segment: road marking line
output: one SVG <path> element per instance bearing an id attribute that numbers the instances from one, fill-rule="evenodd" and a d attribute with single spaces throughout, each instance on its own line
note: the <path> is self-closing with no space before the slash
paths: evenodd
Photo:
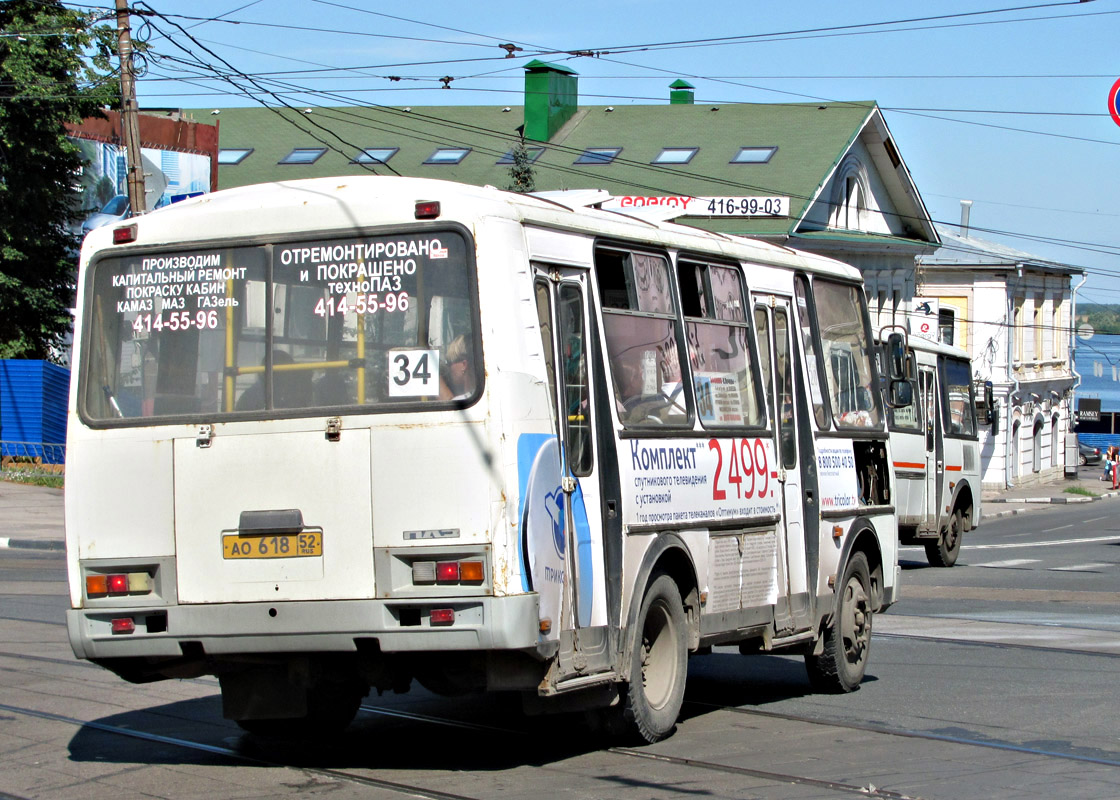
<path id="1" fill-rule="evenodd" d="M 1060 526 L 1058 527 L 1044 530 L 1043 532 L 1054 532 L 1060 530 L 1071 528 L 1074 526 L 1070 524 L 1068 525 Z"/>
<path id="2" fill-rule="evenodd" d="M 1000 549 L 1005 549 L 1052 546 L 1075 544 L 1111 542 L 1120 542 L 1120 535 L 1110 536 L 1037 542 L 1023 543 L 1010 543 L 975 545 L 962 545 L 962 549 L 969 550 Z"/>
<path id="3" fill-rule="evenodd" d="M 1026 565 L 1042 563 L 1040 559 L 1009 559 L 1001 561 L 984 563 L 972 565 L 979 567 L 1004 568 L 1026 566 Z"/>
<path id="4" fill-rule="evenodd" d="M 1110 518 L 1108 517 L 1101 517 L 1097 518 L 1094 518 L 1086 520 L 1085 521 L 1086 524 L 1103 520 Z"/>
<path id="5" fill-rule="evenodd" d="M 1078 565 L 1074 565 L 1048 568 L 1049 571 L 1096 571 L 1102 568 L 1107 568 L 1115 565 L 1101 562 L 1099 563 L 1094 563 Z"/>

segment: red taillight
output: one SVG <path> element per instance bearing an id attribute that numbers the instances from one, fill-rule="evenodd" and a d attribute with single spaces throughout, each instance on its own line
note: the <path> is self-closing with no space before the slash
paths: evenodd
<path id="1" fill-rule="evenodd" d="M 112 619 L 111 624 L 111 629 L 113 634 L 132 634 L 135 630 L 135 621 L 130 617 L 122 618 Z"/>
<path id="2" fill-rule="evenodd" d="M 439 201 L 418 201 L 415 205 L 415 219 L 434 219 L 439 217 L 441 212 Z"/>
<path id="3" fill-rule="evenodd" d="M 120 244 L 133 243 L 137 238 L 137 227 L 135 223 L 127 226 L 118 227 L 113 230 L 113 244 Z"/>
<path id="4" fill-rule="evenodd" d="M 128 576 L 124 574 L 108 575 L 108 594 L 127 594 L 129 590 L 128 585 Z"/>
<path id="5" fill-rule="evenodd" d="M 437 583 L 454 583 L 459 581 L 459 562 L 439 562 L 436 566 L 436 575 Z"/>
<path id="6" fill-rule="evenodd" d="M 430 621 L 431 625 L 452 625 L 454 622 L 454 609 L 432 609 L 430 613 Z"/>

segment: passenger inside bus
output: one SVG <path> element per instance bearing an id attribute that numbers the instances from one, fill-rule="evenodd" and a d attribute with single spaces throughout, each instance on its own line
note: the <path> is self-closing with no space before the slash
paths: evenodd
<path id="1" fill-rule="evenodd" d="M 467 398 L 474 392 L 476 385 L 476 380 L 470 354 L 468 343 L 465 335 L 459 335 L 448 346 L 445 353 L 446 365 L 444 371 L 443 379 L 450 392 L 452 400 L 459 400 Z"/>

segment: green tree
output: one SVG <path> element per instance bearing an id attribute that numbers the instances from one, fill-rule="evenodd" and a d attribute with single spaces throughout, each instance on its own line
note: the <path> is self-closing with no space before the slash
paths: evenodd
<path id="1" fill-rule="evenodd" d="M 119 88 L 110 66 L 115 33 L 91 14 L 69 10 L 54 0 L 4 0 L 0 10 L 0 104 L 0 358 L 51 358 L 70 328 L 78 241 L 71 228 L 76 221 L 75 192 L 83 162 L 76 144 L 66 137 L 65 125 L 99 114 L 102 107 L 118 102 Z"/>
<path id="2" fill-rule="evenodd" d="M 532 168 L 532 160 L 523 135 L 513 145 L 511 149 L 512 164 L 510 168 L 510 176 L 511 184 L 507 187 L 511 191 L 522 193 L 529 193 L 535 191 L 534 178 Z"/>

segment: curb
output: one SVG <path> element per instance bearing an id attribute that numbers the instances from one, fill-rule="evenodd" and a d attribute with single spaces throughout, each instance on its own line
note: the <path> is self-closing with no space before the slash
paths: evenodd
<path id="1" fill-rule="evenodd" d="M 65 543 L 60 540 L 39 540 L 15 539 L 0 537 L 0 549 L 22 549 L 61 552 L 65 552 Z"/>
<path id="2" fill-rule="evenodd" d="M 986 499 L 982 501 L 984 505 L 997 504 L 1022 503 L 1025 507 L 1017 508 L 1012 508 L 991 512 L 986 511 L 982 512 L 982 519 L 996 519 L 1021 514 L 1033 510 L 1031 506 L 1046 505 L 1059 505 L 1088 503 L 1120 496 L 1120 492 L 1108 492 L 1097 496 L 1047 497 L 1015 498 L 996 498 Z"/>

